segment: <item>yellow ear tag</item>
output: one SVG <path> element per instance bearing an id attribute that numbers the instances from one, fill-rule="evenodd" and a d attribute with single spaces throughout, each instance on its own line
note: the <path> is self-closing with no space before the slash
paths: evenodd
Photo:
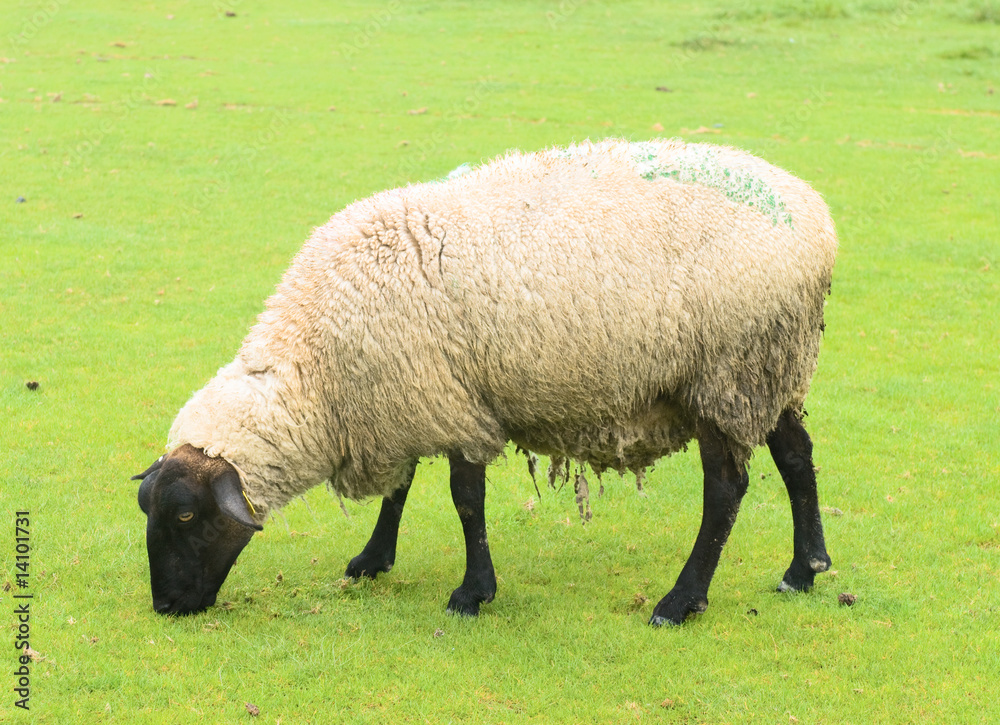
<path id="1" fill-rule="evenodd" d="M 242 493 L 247 504 L 250 512 L 252 516 L 256 516 L 256 511 L 253 505 L 250 501 L 247 495 L 245 489 Z"/>

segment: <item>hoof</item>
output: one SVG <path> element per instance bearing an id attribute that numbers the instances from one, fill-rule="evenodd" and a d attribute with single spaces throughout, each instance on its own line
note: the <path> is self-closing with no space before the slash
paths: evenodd
<path id="1" fill-rule="evenodd" d="M 372 560 L 365 557 L 361 554 L 353 558 L 348 565 L 345 574 L 345 578 L 355 579 L 359 579 L 363 577 L 374 580 L 380 572 L 389 572 L 393 567 L 393 562 L 388 562 L 384 561 L 378 562 Z"/>
<path id="2" fill-rule="evenodd" d="M 650 626 L 677 625 L 683 624 L 688 617 L 706 612 L 708 605 L 708 601 L 706 597 L 679 594 L 671 591 L 656 606 L 648 623 Z"/>
<path id="3" fill-rule="evenodd" d="M 452 593 L 447 607 L 447 611 L 453 614 L 470 617 L 478 617 L 480 610 L 480 604 L 492 601 L 494 596 L 493 594 L 482 594 L 472 593 L 460 587 Z"/>
<path id="4" fill-rule="evenodd" d="M 446 611 L 450 614 L 457 616 L 468 617 L 473 618 L 478 617 L 480 608 L 479 603 L 472 603 L 460 606 L 449 603 Z"/>
<path id="5" fill-rule="evenodd" d="M 678 626 L 684 622 L 676 622 L 658 615 L 653 614 L 648 623 L 649 626 L 657 627 L 666 626 Z"/>
<path id="6" fill-rule="evenodd" d="M 803 592 L 808 591 L 812 588 L 816 574 L 828 571 L 832 563 L 829 557 L 824 551 L 820 555 L 811 557 L 804 562 L 800 560 L 794 560 L 785 573 L 777 589 L 780 592 L 799 591 Z"/>

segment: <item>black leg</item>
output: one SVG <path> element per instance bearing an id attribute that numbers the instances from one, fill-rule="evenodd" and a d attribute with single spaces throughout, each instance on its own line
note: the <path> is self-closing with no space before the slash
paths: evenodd
<path id="1" fill-rule="evenodd" d="M 416 466 L 415 460 L 408 475 L 406 485 L 383 499 L 379 517 L 369 541 L 362 552 L 351 560 L 344 575 L 349 578 L 367 577 L 374 579 L 379 572 L 389 572 L 394 565 L 399 525 Z"/>
<path id="2" fill-rule="evenodd" d="M 793 538 L 794 544 L 793 560 L 778 587 L 779 591 L 804 591 L 812 588 L 815 573 L 829 570 L 832 562 L 826 550 L 818 502 L 817 487 L 813 465 L 811 440 L 794 411 L 788 410 L 783 413 L 775 429 L 768 437 L 767 442 L 772 456 L 785 484 L 791 504 L 794 532 Z"/>
<path id="3" fill-rule="evenodd" d="M 449 611 L 469 616 L 478 616 L 481 603 L 487 603 L 493 600 L 496 590 L 496 579 L 488 545 L 485 521 L 485 466 L 470 463 L 459 455 L 450 457 L 451 474 L 450 479 L 452 497 L 462 525 L 466 548 L 466 571 L 462 585 L 452 593 L 448 606 Z"/>
<path id="4" fill-rule="evenodd" d="M 748 477 L 743 456 L 735 454 L 726 439 L 715 427 L 706 424 L 699 427 L 699 445 L 704 474 L 703 515 L 700 529 L 690 557 L 683 568 L 674 587 L 657 605 L 650 620 L 651 625 L 680 624 L 690 615 L 704 612 L 708 605 L 707 593 L 724 545 L 735 521 L 741 501 L 748 487 Z"/>

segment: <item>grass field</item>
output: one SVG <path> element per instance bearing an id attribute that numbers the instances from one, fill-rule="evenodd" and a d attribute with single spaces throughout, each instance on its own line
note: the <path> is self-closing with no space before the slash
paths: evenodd
<path id="1" fill-rule="evenodd" d="M 1000 722 L 1000 110 L 1000 3 L 902 0 L 736 2 L 314 2 L 116 3 L 109 0 L 9 1 L 0 16 L 0 634 L 0 721 L 52 723 L 613 722 Z M 366 542 L 379 506 L 348 503 L 349 519 L 322 488 L 293 503 L 248 546 L 220 593 L 222 605 L 191 618 L 159 618 L 151 608 L 142 516 L 129 478 L 159 456 L 175 411 L 234 351 L 308 231 L 352 200 L 409 181 L 430 180 L 515 147 L 529 150 L 604 136 L 686 138 L 741 146 L 808 180 L 830 203 L 842 239 L 820 363 L 808 404 L 833 568 L 808 595 L 773 593 L 791 557 L 791 519 L 783 486 L 765 452 L 752 459 L 750 490 L 715 577 L 708 612 L 678 628 L 647 628 L 652 605 L 670 589 L 693 543 L 700 515 L 701 479 L 695 451 L 661 462 L 641 493 L 610 475 L 589 524 L 581 526 L 571 492 L 536 492 L 521 460 L 513 454 L 490 469 L 487 515 L 500 592 L 477 621 L 450 617 L 443 609 L 464 568 L 462 538 L 440 459 L 421 466 L 403 523 L 396 568 L 373 583 L 342 582 L 344 565 Z M 18 620 L 16 593 L 30 592 L 30 711 L 16 707 Z M 30 511 L 30 566 L 26 589 L 17 589 L 15 512 Z M 841 591 L 858 596 L 852 608 L 837 604 Z"/>

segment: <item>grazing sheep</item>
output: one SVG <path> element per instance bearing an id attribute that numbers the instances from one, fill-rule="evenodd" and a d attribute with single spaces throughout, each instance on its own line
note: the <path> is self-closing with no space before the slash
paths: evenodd
<path id="1" fill-rule="evenodd" d="M 350 205 L 312 233 L 235 357 L 182 408 L 169 433 L 168 454 L 143 473 L 138 499 L 146 516 L 154 608 L 161 612 L 195 612 L 213 604 L 229 567 L 268 513 L 324 480 L 347 498 L 385 497 L 368 546 L 347 566 L 348 577 L 375 576 L 393 566 L 399 521 L 418 458 L 446 454 L 451 463 L 451 489 L 467 541 L 467 575 L 449 602 L 449 610 L 472 615 L 495 595 L 496 583 L 484 526 L 485 468 L 511 440 L 524 449 L 605 469 L 640 471 L 697 437 L 704 470 L 704 517 L 694 548 L 673 589 L 654 607 L 651 624 L 676 623 L 706 608 L 709 585 L 748 482 L 745 465 L 752 449 L 767 443 L 790 494 L 794 528 L 794 556 L 779 589 L 805 591 L 828 566 L 808 437 L 800 422 L 801 408 L 814 372 L 836 248 L 836 234 L 825 203 L 806 183 L 750 155 L 730 148 L 670 140 L 639 143 L 612 141 L 506 156 L 447 180 L 386 191 Z"/>

